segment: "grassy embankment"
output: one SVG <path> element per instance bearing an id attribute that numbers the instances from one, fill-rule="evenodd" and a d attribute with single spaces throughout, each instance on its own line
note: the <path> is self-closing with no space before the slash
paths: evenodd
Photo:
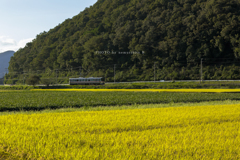
<path id="1" fill-rule="evenodd" d="M 102 85 L 72 85 L 48 86 L 50 87 L 42 86 L 29 86 L 25 85 L 13 86 L 0 86 L 0 90 L 21 90 L 40 89 L 74 89 L 72 88 L 79 89 L 83 88 L 96 89 L 152 89 L 169 89 L 188 88 L 200 88 L 198 89 L 205 88 L 220 88 L 224 89 L 231 88 L 240 88 L 240 81 L 220 81 L 218 82 L 201 82 L 203 83 L 195 82 L 150 82 L 142 83 L 144 82 L 132 83 L 114 83 Z"/>

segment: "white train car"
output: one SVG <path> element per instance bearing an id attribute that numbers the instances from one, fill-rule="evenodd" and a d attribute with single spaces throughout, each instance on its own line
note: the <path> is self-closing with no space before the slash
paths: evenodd
<path id="1" fill-rule="evenodd" d="M 69 78 L 69 84 L 72 85 L 101 85 L 106 84 L 104 83 L 106 82 L 102 81 L 102 77 L 92 77 L 86 78 L 81 77 L 77 78 Z"/>

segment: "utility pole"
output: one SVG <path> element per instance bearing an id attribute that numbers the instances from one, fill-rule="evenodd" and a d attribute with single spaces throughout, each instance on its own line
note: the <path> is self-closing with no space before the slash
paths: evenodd
<path id="1" fill-rule="evenodd" d="M 58 76 L 57 75 L 58 69 L 56 69 L 56 85 L 57 83 L 57 78 Z"/>
<path id="2" fill-rule="evenodd" d="M 81 78 L 81 67 L 82 69 L 81 65 L 79 68 L 79 73 Z"/>
<path id="3" fill-rule="evenodd" d="M 24 81 L 25 77 L 24 76 L 24 71 L 23 74 L 23 84 L 24 86 Z"/>
<path id="4" fill-rule="evenodd" d="M 25 85 L 25 74 L 27 77 L 27 71 L 23 71 L 23 85 Z"/>
<path id="5" fill-rule="evenodd" d="M 202 81 L 202 62 L 203 58 L 201 58 L 201 71 L 200 80 L 200 84 Z"/>
<path id="6" fill-rule="evenodd" d="M 8 69 L 9 68 L 5 68 L 5 76 L 4 77 L 7 75 Z M 7 83 L 7 78 L 6 81 Z M 4 78 L 4 79 L 5 79 L 6 78 Z"/>
<path id="7" fill-rule="evenodd" d="M 4 71 L 3 74 L 2 72 L 3 76 L 2 81 L 4 85 L 4 78 L 5 80 Z"/>
<path id="8" fill-rule="evenodd" d="M 155 78 L 155 70 L 156 62 L 154 62 L 154 83 L 156 79 Z"/>
<path id="9" fill-rule="evenodd" d="M 116 64 L 114 64 L 114 84 L 115 82 L 115 72 Z"/>

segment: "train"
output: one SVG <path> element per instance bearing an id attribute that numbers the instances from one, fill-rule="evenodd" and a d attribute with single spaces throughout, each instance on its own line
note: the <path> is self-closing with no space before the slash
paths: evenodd
<path id="1" fill-rule="evenodd" d="M 88 78 L 81 77 L 77 78 L 69 78 L 69 84 L 72 85 L 104 85 L 105 83 L 102 79 L 102 77 L 90 77 Z"/>

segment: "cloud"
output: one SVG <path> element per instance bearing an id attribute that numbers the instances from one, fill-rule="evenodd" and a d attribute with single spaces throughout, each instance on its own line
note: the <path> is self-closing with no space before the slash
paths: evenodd
<path id="1" fill-rule="evenodd" d="M 16 41 L 15 43 L 14 39 L 12 39 L 5 37 L 0 37 L 0 44 L 4 46 L 12 45 L 16 45 Z"/>
<path id="2" fill-rule="evenodd" d="M 5 36 L 0 36 L 0 53 L 10 50 L 16 51 L 21 48 L 25 47 L 26 43 L 30 42 L 34 39 L 33 38 L 23 39 L 19 41 L 17 41 L 9 37 Z"/>
<path id="3" fill-rule="evenodd" d="M 21 48 L 25 47 L 27 43 L 31 42 L 33 39 L 34 38 L 27 38 L 29 39 L 24 39 L 19 41 L 18 44 L 19 47 Z"/>

